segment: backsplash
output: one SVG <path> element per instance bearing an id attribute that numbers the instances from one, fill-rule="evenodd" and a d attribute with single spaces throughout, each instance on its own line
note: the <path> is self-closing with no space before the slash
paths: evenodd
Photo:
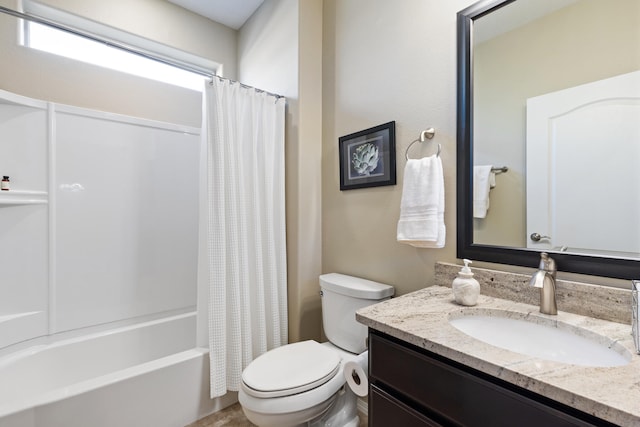
<path id="1" fill-rule="evenodd" d="M 556 280 L 556 295 L 558 310 L 625 324 L 631 324 L 631 291 L 622 289 L 563 280 Z M 511 300 L 532 305 L 539 305 L 540 289 L 529 286 L 530 275 L 472 267 L 474 277 L 480 284 L 482 295 Z M 437 262 L 435 266 L 435 285 L 450 287 L 460 270 L 461 265 L 441 262 Z"/>

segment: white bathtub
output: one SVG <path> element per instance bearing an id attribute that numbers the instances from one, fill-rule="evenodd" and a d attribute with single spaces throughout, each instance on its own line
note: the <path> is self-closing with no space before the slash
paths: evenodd
<path id="1" fill-rule="evenodd" d="M 171 317 L 25 349 L 0 358 L 0 427 L 181 427 L 234 402 L 235 396 L 217 400 L 209 400 L 209 388 L 208 349 L 195 348 L 196 313 L 189 313 Z"/>

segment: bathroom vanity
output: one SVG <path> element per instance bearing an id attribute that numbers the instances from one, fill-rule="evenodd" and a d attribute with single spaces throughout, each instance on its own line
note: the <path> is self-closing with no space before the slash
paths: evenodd
<path id="1" fill-rule="evenodd" d="M 369 416 L 370 426 L 560 426 L 640 426 L 640 356 L 635 353 L 629 325 L 563 312 L 561 304 L 558 316 L 541 315 L 537 306 L 481 295 L 477 307 L 463 307 L 455 304 L 451 288 L 433 286 L 358 311 L 356 319 L 369 327 L 370 375 Z M 558 323 L 558 329 L 567 327 L 612 340 L 610 345 L 625 358 L 623 366 L 603 367 L 585 366 L 548 360 L 499 348 L 467 335 L 451 325 L 450 320 L 463 314 L 473 309 L 478 313 L 509 313 L 525 318 Z"/>
<path id="2" fill-rule="evenodd" d="M 388 426 L 394 423 L 404 426 L 434 426 L 457 425 L 512 426 L 517 425 L 521 427 L 586 426 L 614 425 L 508 383 L 438 355 L 376 331 L 371 330 L 369 337 L 371 360 L 369 415 L 370 426 Z"/>

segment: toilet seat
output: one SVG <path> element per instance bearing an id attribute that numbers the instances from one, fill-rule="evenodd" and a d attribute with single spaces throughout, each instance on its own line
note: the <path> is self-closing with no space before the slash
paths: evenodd
<path id="1" fill-rule="evenodd" d="M 265 353 L 251 362 L 242 375 L 242 388 L 248 395 L 258 398 L 274 398 L 294 395 L 316 388 L 326 383 L 337 375 L 340 371 L 340 355 L 335 351 L 315 341 L 310 340 L 282 346 Z"/>
<path id="2" fill-rule="evenodd" d="M 303 411 L 326 404 L 330 404 L 335 397 L 337 392 L 345 385 L 345 379 L 343 375 L 343 368 L 346 361 L 354 359 L 357 355 L 352 355 L 345 357 L 340 350 L 334 347 L 328 347 L 340 356 L 342 360 L 337 374 L 332 377 L 325 383 L 305 392 L 287 396 L 268 398 L 262 398 L 250 395 L 247 391 L 249 387 L 242 381 L 238 395 L 238 399 L 246 413 L 247 410 L 266 416 L 275 416 Z"/>

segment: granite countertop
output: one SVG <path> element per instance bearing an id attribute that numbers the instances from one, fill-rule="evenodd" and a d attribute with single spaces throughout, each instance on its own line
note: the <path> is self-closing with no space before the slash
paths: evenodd
<path id="1" fill-rule="evenodd" d="M 455 304 L 451 287 L 433 286 L 358 310 L 356 314 L 357 320 L 364 325 L 516 385 L 621 426 L 640 426 L 640 355 L 636 354 L 630 325 L 608 321 L 560 311 L 556 317 L 539 313 L 539 307 L 498 298 L 480 295 L 477 306 L 465 307 Z M 626 350 L 631 360 L 629 364 L 617 367 L 587 367 L 544 360 L 498 348 L 468 336 L 451 325 L 447 319 L 459 316 L 464 310 L 474 310 L 481 314 L 490 314 L 498 309 L 528 315 L 528 319 L 552 319 L 587 330 L 612 339 L 618 349 Z"/>

